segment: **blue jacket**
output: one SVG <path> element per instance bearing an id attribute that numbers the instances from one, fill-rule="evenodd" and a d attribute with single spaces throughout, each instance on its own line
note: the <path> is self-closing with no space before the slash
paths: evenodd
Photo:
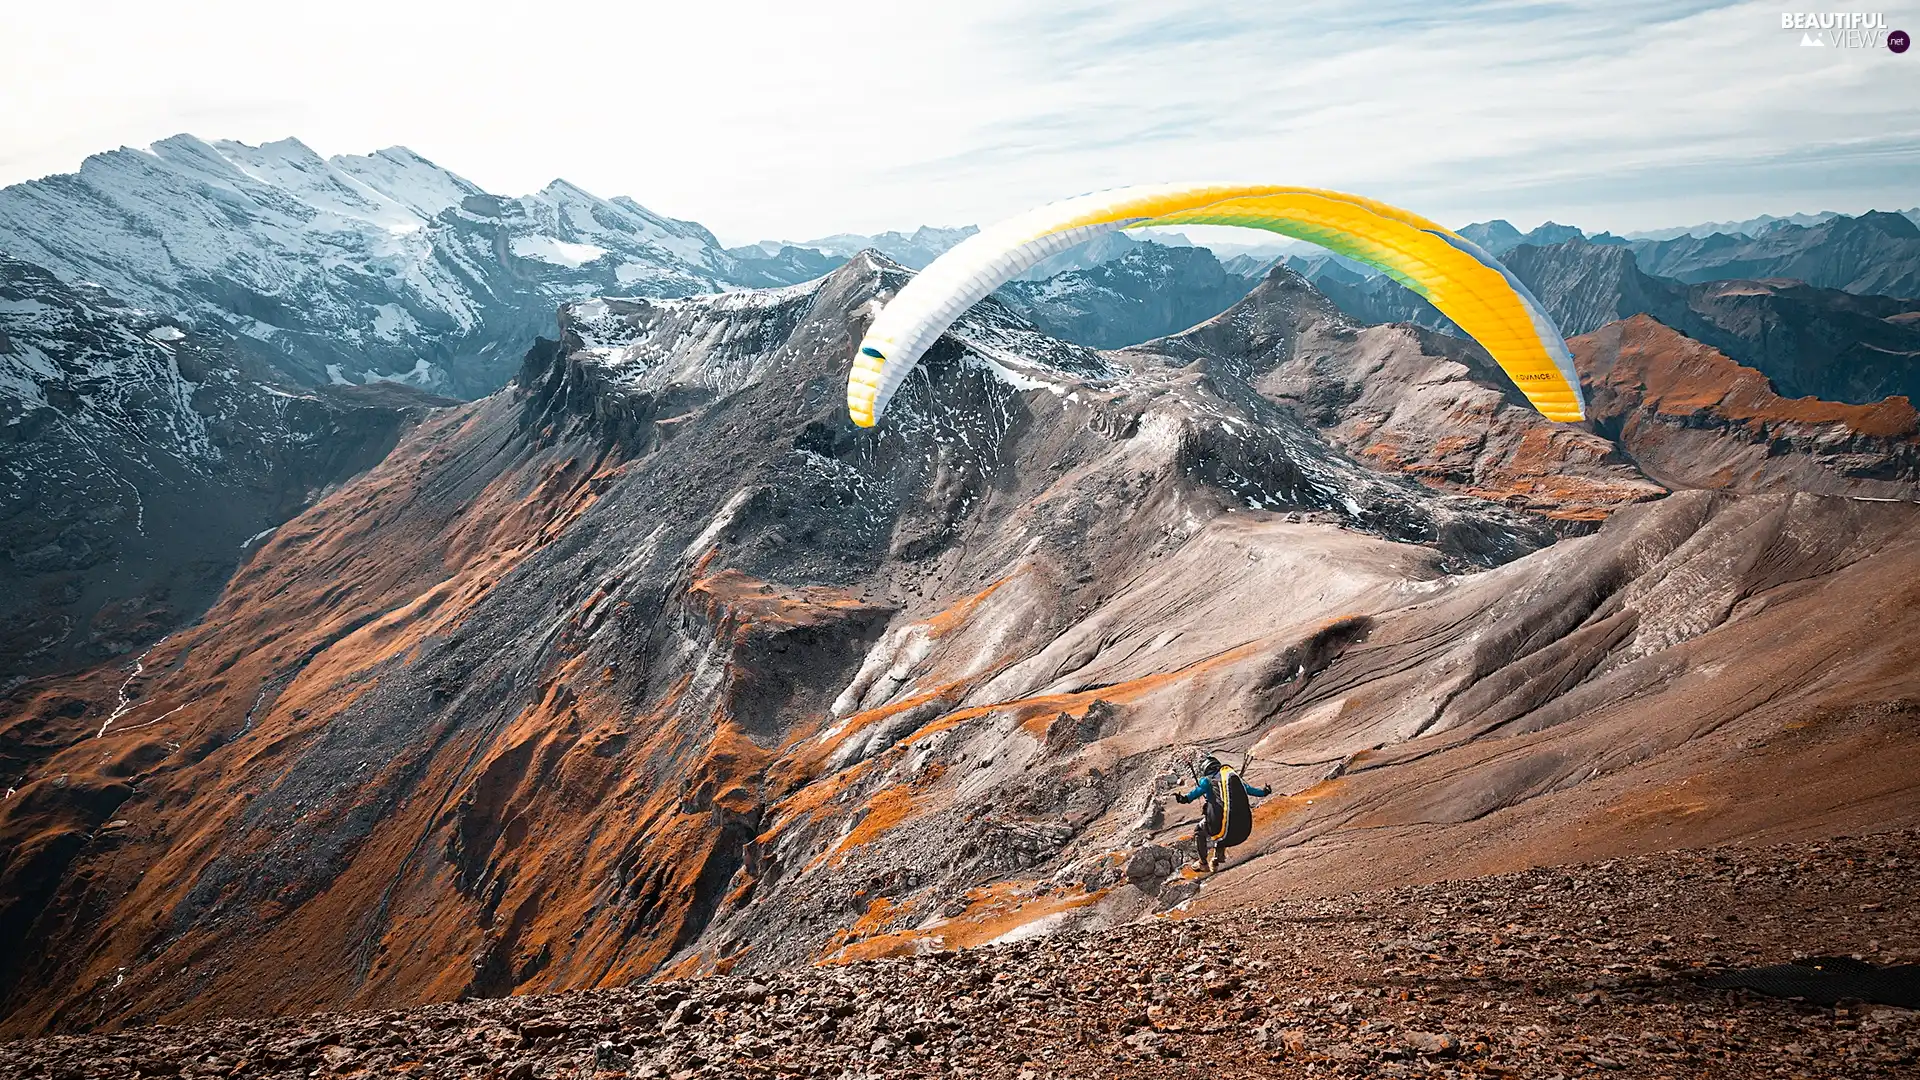
<path id="1" fill-rule="evenodd" d="M 1214 777 L 1208 776 L 1201 778 L 1193 789 L 1185 795 L 1185 801 L 1190 802 L 1201 797 L 1213 797 Z M 1242 777 L 1243 788 L 1250 797 L 1267 797 L 1270 793 L 1270 788 L 1261 787 L 1254 785 Z"/>

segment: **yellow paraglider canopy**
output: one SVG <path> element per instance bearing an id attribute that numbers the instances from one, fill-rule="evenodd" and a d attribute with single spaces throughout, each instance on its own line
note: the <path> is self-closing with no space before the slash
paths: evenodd
<path id="1" fill-rule="evenodd" d="M 1104 232 L 1159 226 L 1223 225 L 1257 228 L 1307 241 L 1378 268 L 1434 305 L 1483 346 L 1542 414 L 1559 422 L 1583 420 L 1584 401 L 1569 350 L 1557 329 L 1527 289 L 1504 266 L 1463 237 L 1415 214 L 1363 197 L 1309 188 L 1213 184 L 1146 186 L 1092 194 L 1043 207 L 979 232 L 936 259 L 884 308 L 861 343 L 847 387 L 849 415 L 860 427 L 874 424 L 906 376 L 943 331 L 969 307 L 1033 264 Z"/>

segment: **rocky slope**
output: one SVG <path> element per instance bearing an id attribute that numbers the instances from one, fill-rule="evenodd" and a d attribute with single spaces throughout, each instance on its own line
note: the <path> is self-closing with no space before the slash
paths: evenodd
<path id="1" fill-rule="evenodd" d="M 1699 320 L 1689 319 L 1688 288 L 1676 281 L 1651 275 L 1640 269 L 1631 252 L 1620 246 L 1596 245 L 1577 239 L 1550 246 L 1520 245 L 1509 250 L 1501 260 L 1530 289 L 1567 338 L 1588 333 L 1607 324 L 1637 315 L 1650 315 L 1677 328 Z"/>
<path id="2" fill-rule="evenodd" d="M 1684 487 L 1754 493 L 1803 492 L 1920 500 L 1920 432 L 1913 407 L 1899 396 L 1864 405 L 1779 396 L 1768 376 L 1639 313 L 1571 340 L 1588 394 L 1592 429 L 1542 424 L 1475 346 L 1407 324 L 1366 327 L 1344 317 L 1327 296 L 1288 271 L 1277 271 L 1231 316 L 1137 350 L 1183 363 L 1198 357 L 1243 366 L 1250 357 L 1265 370 L 1252 384 L 1257 393 L 1317 425 L 1340 448 L 1378 466 L 1406 471 L 1431 485 L 1525 508 L 1564 522 L 1599 521 L 1620 506 Z M 1780 324 L 1794 324 L 1841 356 L 1892 351 L 1844 344 L 1852 330 L 1883 344 L 1904 327 L 1859 312 L 1890 301 L 1787 283 L 1724 283 L 1687 287 L 1640 275 L 1620 248 L 1574 243 L 1559 248 L 1516 248 L 1516 264 L 1562 309 L 1604 293 L 1600 279 L 1631 289 L 1674 322 L 1697 327 L 1697 336 L 1814 365 L 1815 345 L 1798 352 Z M 1457 428 L 1466 415 L 1475 418 L 1471 438 Z M 1750 339 L 1722 329 L 1722 324 L 1748 331 Z"/>
<path id="3" fill-rule="evenodd" d="M 844 360 L 900 271 L 863 256 L 818 283 L 765 292 L 580 303 L 525 361 L 517 389 L 425 420 L 396 454 L 269 537 L 202 622 L 155 648 L 132 678 L 109 668 L 14 689 L 0 735 L 14 790 L 0 806 L 0 981 L 9 1033 L 615 985 L 658 974 L 755 973 L 1131 921 L 1194 892 L 1121 886 L 1131 859 L 1183 829 L 1149 812 L 1194 744 L 1240 753 L 1285 793 L 1263 806 L 1244 861 L 1203 885 L 1199 906 L 1739 838 L 1815 835 L 1911 821 L 1916 747 L 1911 721 L 1920 507 L 1841 498 L 1690 492 L 1638 506 L 1661 491 L 1602 437 L 1538 420 L 1469 348 L 1404 327 L 1354 327 L 1284 271 L 1211 324 L 1143 348 L 1103 354 L 1046 337 L 992 303 L 977 308 L 934 351 L 880 428 L 862 432 L 843 419 Z M 1388 436 L 1459 460 L 1457 478 L 1367 449 Z M 1497 501 L 1475 496 L 1482 462 L 1529 480 Z"/>
<path id="4" fill-rule="evenodd" d="M 1333 445 L 1374 467 L 1407 473 L 1432 487 L 1539 513 L 1567 525 L 1599 521 L 1623 505 L 1661 496 L 1666 490 L 1649 480 L 1608 439 L 1577 427 L 1547 423 L 1518 396 L 1498 368 L 1473 344 L 1408 325 L 1367 326 L 1344 315 L 1329 298 L 1290 270 L 1279 267 L 1235 309 L 1182 335 L 1142 345 L 1132 352 L 1151 365 L 1202 367 L 1212 388 L 1261 416 L 1277 410 L 1317 428 Z"/>
<path id="5" fill-rule="evenodd" d="M 1572 341 L 1598 430 L 1614 439 L 1640 469 L 1671 487 L 1749 491 L 1800 491 L 1910 500 L 1920 499 L 1920 417 L 1906 397 L 1890 397 L 1869 406 L 1779 396 L 1766 376 L 1646 316 L 1638 315 Z"/>
<path id="6" fill-rule="evenodd" d="M 1916 904 L 1904 880 L 1920 853 L 1912 832 L 1789 846 L 1669 853 L 1191 916 L 1183 912 L 1120 929 L 904 959 L 364 1014 L 326 1014 L 274 1021 L 227 1021 L 0 1043 L 0 1067 L 19 1077 L 224 1076 L 613 1077 L 855 1075 L 984 1077 L 1163 1076 L 1409 1076 L 1445 1072 L 1543 1077 L 1607 1071 L 1709 1078 L 1786 1075 L 1864 1078 L 1909 1076 L 1920 1061 L 1920 1019 L 1912 1010 L 1868 1002 L 1797 1003 L 1707 988 L 1719 971 L 1811 955 L 1856 956 L 1880 966 L 1920 962 Z"/>
<path id="7" fill-rule="evenodd" d="M 1708 282 L 1691 286 L 1642 272 L 1626 249 L 1574 241 L 1551 247 L 1520 247 L 1505 258 L 1568 335 L 1583 334 L 1617 320 L 1645 314 L 1766 374 L 1781 395 L 1868 404 L 1893 395 L 1920 398 L 1920 301 L 1863 295 L 1786 280 Z"/>
<path id="8" fill-rule="evenodd" d="M 184 330 L 181 320 L 129 307 L 97 288 L 69 288 L 44 269 L 0 255 L 0 517 L 0 684 L 9 687 L 26 675 L 102 662 L 144 645 L 205 608 L 251 545 L 331 485 L 380 461 L 412 423 L 441 401 L 407 386 L 295 387 L 279 380 L 243 348 L 216 334 Z"/>
<path id="9" fill-rule="evenodd" d="M 1791 280 L 1709 282 L 1687 288 L 1688 316 L 1680 322 L 1685 333 L 1737 357 L 1744 364 L 1764 372 L 1781 395 L 1870 404 L 1892 395 L 1920 401 L 1920 300 L 1903 300 L 1817 288 Z"/>
<path id="10" fill-rule="evenodd" d="M 178 135 L 144 150 L 124 149 L 92 156 L 75 172 L 0 189 L 0 251 L 47 268 L 66 282 L 89 281 L 138 306 L 172 313 L 203 330 L 244 335 L 286 378 L 309 385 L 398 379 L 462 397 L 491 393 L 511 377 L 526 341 L 550 324 L 555 303 L 605 293 L 674 296 L 744 285 L 784 284 L 781 273 L 811 274 L 813 260 L 778 251 L 729 253 L 701 226 L 655 214 L 627 198 L 601 199 L 559 179 L 532 196 L 499 197 L 401 147 L 324 159 L 294 139 L 254 146 Z"/>

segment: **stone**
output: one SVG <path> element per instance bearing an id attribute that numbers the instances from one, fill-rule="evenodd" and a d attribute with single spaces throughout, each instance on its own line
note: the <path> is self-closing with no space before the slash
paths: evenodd
<path id="1" fill-rule="evenodd" d="M 1201 883 L 1197 880 L 1182 880 L 1168 884 L 1158 892 L 1159 905 L 1163 910 L 1176 907 L 1198 895 L 1201 890 Z"/>
<path id="2" fill-rule="evenodd" d="M 1149 893 L 1156 892 L 1163 881 L 1173 873 L 1178 864 L 1178 857 L 1173 850 L 1163 845 L 1154 844 L 1137 849 L 1130 857 L 1125 868 L 1125 876 L 1129 883 Z"/>
<path id="3" fill-rule="evenodd" d="M 1457 1055 L 1461 1049 L 1460 1039 L 1448 1034 L 1411 1030 L 1402 1033 L 1401 1042 L 1406 1048 L 1421 1055 L 1439 1057 L 1449 1057 Z"/>

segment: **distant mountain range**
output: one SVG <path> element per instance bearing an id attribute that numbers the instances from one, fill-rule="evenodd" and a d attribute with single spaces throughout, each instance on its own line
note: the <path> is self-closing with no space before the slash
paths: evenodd
<path id="1" fill-rule="evenodd" d="M 1683 238 L 1707 238 L 1718 234 L 1754 238 L 1785 228 L 1820 226 L 1848 216 L 1829 211 L 1780 217 L 1765 215 L 1744 221 L 1712 223 L 1617 235 L 1606 232 L 1589 233 L 1577 227 L 1550 221 L 1524 232 L 1503 219 L 1471 223 L 1457 230 L 1491 254 L 1499 255 L 1522 245 L 1546 246 L 1578 238 L 1597 244 L 1629 245 L 1640 251 L 1663 253 L 1688 249 L 1688 245 L 1662 245 L 1657 242 Z M 1165 247 L 1203 246 L 1212 251 L 1228 272 L 1256 281 L 1275 263 L 1288 259 L 1294 268 L 1316 259 L 1330 259 L 1364 279 L 1374 277 L 1377 271 L 1321 251 L 1313 245 L 1284 239 L 1270 245 L 1195 244 L 1182 235 L 1157 233 L 1138 239 L 1123 233 L 1105 236 L 1052 258 L 1021 277 L 1037 281 L 1072 269 L 1086 269 L 1119 257 L 1141 243 L 1156 243 Z M 755 246 L 757 251 L 771 254 L 785 247 L 796 247 L 844 257 L 870 247 L 911 268 L 922 268 L 947 249 L 978 230 L 972 226 L 953 229 L 921 228 L 912 233 L 842 234 L 799 243 L 771 242 Z M 1891 215 L 1879 211 L 1860 216 L 1900 216 L 1920 225 L 1920 206 Z M 1780 246 L 1791 247 L 1796 243 L 1790 239 Z M 1881 224 L 1882 231 L 1898 225 Z M 1724 239 L 1709 249 L 1726 245 Z"/>
<path id="2" fill-rule="evenodd" d="M 969 225 L 957 228 L 920 227 L 910 234 L 893 231 L 870 235 L 854 234 L 839 234 L 798 243 L 790 246 L 808 248 L 845 259 L 867 249 L 878 250 L 896 262 L 911 269 L 922 269 L 947 250 L 979 231 L 977 226 Z"/>
<path id="3" fill-rule="evenodd" d="M 1568 237 L 1548 245 L 1502 243 L 1512 237 L 1495 222 L 1467 229 L 1500 246 L 1500 257 L 1541 300 L 1563 333 L 1570 337 L 1639 313 L 1653 317 L 1767 374 L 1782 394 L 1865 403 L 1896 393 L 1920 398 L 1920 340 L 1913 313 L 1920 299 L 1920 229 L 1903 215 L 1877 212 L 1854 217 L 1834 216 L 1812 226 L 1778 223 L 1762 237 L 1681 237 L 1663 241 Z M 1366 276 L 1344 259 L 1293 257 L 1286 261 L 1351 315 L 1368 323 L 1408 322 L 1457 334 L 1458 330 L 1433 306 L 1383 275 Z"/>
<path id="4" fill-rule="evenodd" d="M 1814 225 L 1779 224 L 1757 237 L 1717 234 L 1703 238 L 1686 236 L 1664 241 L 1640 241 L 1633 244 L 1635 259 L 1646 271 L 1689 283 L 1734 278 L 1786 278 L 1856 293 L 1901 297 L 1920 297 L 1920 226 L 1901 213 L 1871 212 L 1856 217 L 1836 216 Z"/>
<path id="5" fill-rule="evenodd" d="M 1714 279 L 1689 283 L 1642 270 L 1637 245 L 1574 238 L 1543 246 L 1525 243 L 1503 248 L 1502 259 L 1535 294 L 1568 338 L 1635 315 L 1647 315 L 1767 375 L 1781 395 L 1866 404 L 1897 393 L 1920 401 L 1920 299 L 1905 300 L 1786 280 L 1787 274 L 1761 274 L 1770 280 Z M 1051 335 L 1098 348 L 1120 347 L 1179 332 L 1230 306 L 1259 280 L 1233 271 L 1245 262 L 1218 263 L 1205 249 L 1143 245 L 1122 259 L 1037 282 L 1012 282 L 996 295 Z M 1811 228 L 1789 226 L 1769 240 L 1779 261 L 1823 270 L 1826 280 L 1900 280 L 1901 266 L 1920 266 L 1920 243 L 1886 235 L 1913 226 L 1897 215 L 1875 215 L 1879 220 L 1838 218 Z M 1281 265 L 1307 279 L 1348 315 L 1368 324 L 1407 322 L 1465 337 L 1433 306 L 1383 275 L 1366 276 L 1353 263 L 1328 255 L 1284 258 Z M 1653 247 L 1693 244 L 1687 238 Z"/>
<path id="6" fill-rule="evenodd" d="M 911 269 L 922 269 L 947 250 L 979 231 L 974 225 L 950 229 L 922 227 L 909 234 L 893 231 L 870 235 L 842 234 L 794 244 L 766 242 L 749 249 L 736 249 L 732 251 L 812 250 L 843 260 L 863 250 L 874 250 Z M 1047 258 L 1018 276 L 1019 281 L 1040 281 L 1070 271 L 1090 269 L 1118 259 L 1148 244 L 1170 249 L 1197 247 L 1180 234 L 1157 230 L 1148 237 L 1137 237 L 1121 232 L 1108 233 Z M 1259 274 L 1231 271 L 1254 279 Z"/>
<path id="7" fill-rule="evenodd" d="M 65 282 L 91 282 L 136 307 L 168 314 L 199 330 L 243 337 L 282 376 L 299 386 L 398 380 L 463 398 L 492 392 L 511 375 L 521 344 L 543 330 L 558 303 L 604 294 L 662 296 L 790 284 L 818 277 L 865 247 L 917 269 L 977 230 L 973 225 L 723 248 L 705 227 L 652 212 L 628 197 L 601 198 L 559 179 L 530 196 L 499 196 L 403 147 L 325 159 L 293 138 L 257 146 L 178 135 L 144 150 L 122 149 L 89 157 L 77 172 L 0 188 L 0 252 L 46 269 Z M 1731 277 L 1789 276 L 1821 286 L 1894 295 L 1920 295 L 1920 264 L 1912 222 L 1895 213 L 1854 217 L 1815 215 L 1734 223 L 1745 232 L 1699 237 L 1694 226 L 1674 238 L 1631 241 L 1643 269 L 1689 282 Z M 1577 238 L 1619 245 L 1630 241 L 1551 222 L 1526 232 L 1499 220 L 1466 225 L 1461 232 L 1495 254 Z M 1052 258 L 1025 276 L 1036 279 L 1102 266 L 1141 248 L 1141 240 L 1115 235 Z M 1223 290 L 1211 260 L 1187 255 L 1182 264 L 1196 271 L 1195 299 L 1155 299 L 1168 320 Z M 1368 315 L 1404 316 L 1413 309 L 1382 282 Z M 1223 266 L 1251 287 L 1272 262 L 1241 254 Z M 1182 328 L 1141 313 L 1121 321 L 1166 332 Z M 1326 281 L 1334 290 L 1362 288 L 1342 277 Z M 1187 243 L 1182 237 L 1149 240 L 1162 249 Z M 1101 340 L 1125 336 L 1109 325 Z"/>
<path id="8" fill-rule="evenodd" d="M 1780 224 L 1807 226 L 1816 225 L 1842 215 L 1835 211 L 1823 211 L 1816 213 L 1789 214 L 1784 216 L 1763 215 L 1745 220 L 1701 223 L 1696 225 L 1634 232 L 1627 234 L 1630 239 L 1666 240 L 1685 236 L 1704 237 L 1719 233 L 1733 235 L 1759 236 Z M 1898 212 L 1920 224 L 1920 206 Z"/>
<path id="9" fill-rule="evenodd" d="M 1920 299 L 1906 300 L 1816 286 L 1770 274 L 1766 280 L 1714 280 L 1689 283 L 1649 274 L 1625 248 L 1574 241 L 1543 248 L 1521 247 L 1505 256 L 1510 269 L 1533 291 L 1568 336 L 1587 333 L 1616 321 L 1644 314 L 1766 375 L 1780 395 L 1865 404 L 1896 394 L 1920 401 Z M 1833 255 L 1840 249 L 1818 244 L 1808 251 Z M 1813 229 L 1831 229 L 1851 219 L 1836 219 Z"/>

